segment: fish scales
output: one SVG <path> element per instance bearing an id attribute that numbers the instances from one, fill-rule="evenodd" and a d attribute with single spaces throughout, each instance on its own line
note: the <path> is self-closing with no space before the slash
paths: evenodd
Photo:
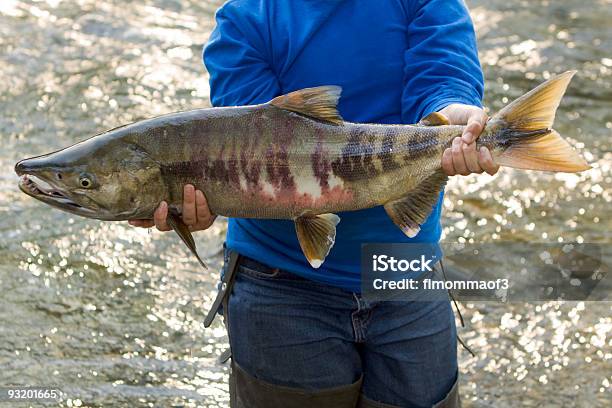
<path id="1" fill-rule="evenodd" d="M 180 161 L 164 164 L 164 174 L 168 177 L 185 178 L 205 192 L 212 210 L 219 214 L 232 217 L 293 218 L 305 213 L 323 213 L 349 210 L 355 206 L 372 206 L 380 204 L 390 197 L 401 196 L 412 189 L 429 171 L 439 165 L 439 160 L 432 155 L 434 151 L 441 154 L 442 148 L 452 137 L 460 134 L 462 127 L 458 126 L 448 132 L 441 145 L 439 131 L 422 127 L 367 125 L 347 123 L 339 126 L 327 124 L 298 114 L 267 106 L 250 109 L 236 109 L 232 115 L 209 116 L 210 111 L 203 111 L 195 131 L 182 132 L 182 124 L 174 126 L 174 143 L 179 144 L 182 137 L 191 148 L 189 154 L 179 155 Z M 145 129 L 140 135 L 143 144 L 150 144 L 156 136 Z M 177 188 L 172 194 L 180 200 L 183 189 Z M 396 182 L 408 179 L 415 183 Z M 278 128 L 269 124 L 282 123 Z M 181 183 L 169 183 L 180 187 Z M 420 160 L 421 166 L 413 165 Z"/>
<path id="2" fill-rule="evenodd" d="M 393 222 L 409 237 L 414 237 L 437 201 L 447 179 L 441 168 L 441 156 L 453 139 L 461 134 L 464 127 L 451 124 L 441 113 L 431 113 L 417 125 L 382 125 L 344 122 L 336 109 L 341 88 L 325 86 L 305 89 L 280 96 L 265 104 L 240 107 L 200 109 L 166 115 L 117 128 L 56 152 L 20 161 L 16 166 L 22 192 L 50 205 L 78 215 L 105 220 L 150 219 L 161 201 L 169 203 L 168 222 L 202 264 L 189 229 L 181 218 L 183 186 L 189 183 L 205 193 L 211 212 L 228 217 L 294 219 L 298 241 L 311 267 L 319 268 L 335 242 L 336 226 L 340 220 L 336 212 L 357 210 L 382 205 Z M 490 149 L 495 160 L 500 165 L 522 169 L 573 172 L 586 170 L 590 167 L 552 128 L 555 112 L 574 72 L 567 72 L 551 79 L 511 103 L 489 119 L 476 144 Z"/>

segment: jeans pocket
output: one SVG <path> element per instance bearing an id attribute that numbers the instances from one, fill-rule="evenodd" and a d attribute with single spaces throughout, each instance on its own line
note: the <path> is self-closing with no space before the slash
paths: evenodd
<path id="1" fill-rule="evenodd" d="M 243 265 L 238 265 L 238 272 L 245 275 L 255 278 L 260 279 L 274 279 L 278 278 L 281 274 L 281 270 L 277 268 L 262 267 L 262 268 L 253 267 L 252 265 L 247 266 Z"/>

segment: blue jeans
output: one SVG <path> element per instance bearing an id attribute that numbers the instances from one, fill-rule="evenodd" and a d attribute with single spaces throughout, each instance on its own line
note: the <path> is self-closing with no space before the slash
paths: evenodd
<path id="1" fill-rule="evenodd" d="M 319 390 L 353 383 L 363 375 L 362 395 L 372 400 L 404 407 L 428 407 L 443 399 L 458 378 L 456 331 L 452 309 L 448 301 L 426 302 L 386 302 L 368 303 L 357 294 L 305 279 L 285 271 L 265 266 L 246 258 L 242 258 L 229 302 L 228 325 L 234 362 L 254 377 L 274 384 L 310 390 Z"/>

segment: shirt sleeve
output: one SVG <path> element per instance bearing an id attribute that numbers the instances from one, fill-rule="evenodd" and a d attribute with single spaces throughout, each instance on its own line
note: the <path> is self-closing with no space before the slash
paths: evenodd
<path id="1" fill-rule="evenodd" d="M 452 103 L 460 103 L 481 106 L 484 86 L 483 76 L 478 56 L 475 33 L 469 13 L 462 0 L 415 0 L 412 4 L 414 10 L 412 20 L 408 28 L 408 48 L 404 56 L 404 87 L 402 97 L 402 123 L 416 123 L 423 117 Z"/>
<path id="2" fill-rule="evenodd" d="M 216 17 L 217 24 L 203 50 L 203 59 L 210 76 L 210 97 L 212 106 L 233 106 L 264 103 L 281 94 L 279 82 L 268 61 L 265 43 L 256 27 L 261 26 L 261 22 L 252 22 L 251 17 L 262 18 L 262 13 L 250 15 L 254 12 L 246 7 L 238 7 L 229 3 L 217 12 Z"/>

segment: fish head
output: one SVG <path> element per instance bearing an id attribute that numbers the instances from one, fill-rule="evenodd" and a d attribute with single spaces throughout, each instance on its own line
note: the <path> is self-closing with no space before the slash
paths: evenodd
<path id="1" fill-rule="evenodd" d="M 156 207 L 167 195 L 167 190 L 162 180 L 160 166 L 140 146 L 118 139 L 113 139 L 100 135 L 55 152 L 22 160 L 15 165 L 15 172 L 21 176 L 19 186 L 22 192 L 49 205 L 80 216 L 104 220 L 122 220 L 142 218 L 151 218 Z"/>

